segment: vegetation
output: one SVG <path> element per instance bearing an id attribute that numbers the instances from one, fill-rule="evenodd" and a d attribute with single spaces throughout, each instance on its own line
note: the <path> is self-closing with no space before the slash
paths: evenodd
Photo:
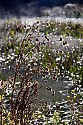
<path id="1" fill-rule="evenodd" d="M 66 23 L 62 22 L 64 23 L 62 23 L 51 21 L 47 22 L 45 22 L 45 23 L 41 25 L 40 30 L 40 31 L 45 33 L 45 34 L 49 33 L 53 33 L 57 35 L 57 34 L 60 35 L 64 35 L 65 33 L 65 36 L 71 36 L 77 38 L 83 38 L 83 26 L 80 24 L 74 24 L 70 22 Z"/>
<path id="2" fill-rule="evenodd" d="M 1 43 L 1 48 L 0 52 L 1 56 L 1 66 L 2 70 L 0 74 L 1 79 L 0 84 L 0 107 L 1 117 L 0 121 L 1 125 L 57 125 L 82 125 L 83 123 L 83 88 L 83 45 L 82 41 L 83 35 L 83 27 L 79 24 L 72 24 L 70 21 L 68 24 L 55 22 L 53 21 L 42 23 L 44 22 L 37 22 L 31 26 L 25 23 L 21 22 L 17 20 L 14 21 L 8 20 L 3 25 L 0 30 L 1 30 L 1 35 L 0 39 Z M 51 79 L 55 81 L 58 81 L 58 79 L 66 77 L 69 78 L 71 84 L 69 90 L 68 96 L 67 97 L 67 101 L 59 102 L 54 102 L 49 104 L 48 102 L 42 102 L 42 100 L 39 96 L 39 91 L 42 85 L 38 82 L 38 77 L 42 75 L 43 83 L 48 82 L 48 79 Z M 58 34 L 58 37 L 60 37 L 59 34 L 64 36 L 65 34 L 65 37 L 70 36 L 74 37 L 80 43 L 79 46 L 73 46 L 72 48 L 67 48 L 67 47 L 67 42 L 63 43 L 63 47 L 58 49 L 53 48 L 55 44 L 51 44 L 48 35 L 52 35 L 50 33 L 54 34 Z M 56 93 L 53 89 L 47 86 L 46 85 L 46 90 L 51 92 L 54 98 Z M 7 78 L 4 76 L 3 69 L 7 72 L 13 71 L 10 76 L 10 73 Z"/>

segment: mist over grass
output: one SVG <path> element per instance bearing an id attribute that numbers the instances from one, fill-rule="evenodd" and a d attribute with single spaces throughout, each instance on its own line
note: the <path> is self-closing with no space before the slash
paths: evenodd
<path id="1" fill-rule="evenodd" d="M 42 16 L 42 10 L 46 8 L 50 8 L 50 9 L 56 6 L 57 6 L 61 7 L 59 8 L 62 12 L 62 10 L 60 8 L 62 7 L 69 3 L 72 4 L 76 3 L 76 2 L 80 4 L 81 3 L 83 3 L 81 0 L 77 1 L 70 0 L 72 1 L 66 0 L 44 0 L 46 1 L 38 0 L 27 0 L 29 1 L 25 0 L 13 0 L 15 1 L 11 0 L 0 0 L 0 18 L 5 18 L 13 16 L 15 17 L 15 16 L 19 18 L 19 17 L 24 16 L 31 16 L 29 17 L 34 16 L 40 16 L 38 17 Z"/>

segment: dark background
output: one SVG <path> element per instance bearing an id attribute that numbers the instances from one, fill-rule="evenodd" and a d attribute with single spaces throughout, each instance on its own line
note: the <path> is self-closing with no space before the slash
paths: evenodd
<path id="1" fill-rule="evenodd" d="M 79 4 L 83 3 L 83 0 L 0 0 L 0 5 L 1 7 L 9 9 L 13 7 L 13 8 L 20 4 L 24 4 L 36 1 L 38 1 L 40 5 L 49 6 L 51 6 L 55 4 L 56 5 L 61 5 L 59 6 L 69 3 L 81 3 Z"/>
<path id="2" fill-rule="evenodd" d="M 1 15 L 3 12 L 3 16 L 8 13 L 9 13 L 17 15 L 19 15 L 23 14 L 21 15 L 25 14 L 26 15 L 24 11 L 27 11 L 29 8 L 29 13 L 31 8 L 31 12 L 33 7 L 33 10 L 35 13 L 38 12 L 39 9 L 39 12 L 42 7 L 52 7 L 56 5 L 57 6 L 62 6 L 68 3 L 74 3 L 72 4 L 76 3 L 83 4 L 83 0 L 0 0 L 0 13 Z"/>

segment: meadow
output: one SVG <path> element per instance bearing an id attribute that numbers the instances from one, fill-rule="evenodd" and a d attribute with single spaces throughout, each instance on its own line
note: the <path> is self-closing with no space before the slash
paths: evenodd
<path id="1" fill-rule="evenodd" d="M 66 23 L 61 22 L 55 22 L 54 20 L 48 21 L 43 22 L 39 20 L 32 25 L 26 24 L 26 22 L 19 21 L 18 19 L 13 19 L 15 20 L 7 19 L 0 27 L 0 124 L 3 125 L 83 125 L 83 25 L 70 22 Z M 59 80 L 66 78 L 71 82 L 68 86 L 67 99 L 63 99 L 58 102 L 56 100 L 56 92 L 53 88 L 49 87 L 48 83 L 49 79 L 54 81 L 57 85 Z M 44 101 L 40 95 L 40 90 L 44 85 L 45 91 L 51 94 L 54 99 L 53 103 Z M 42 84 L 39 83 L 38 79 L 40 76 L 42 79 Z M 63 94 L 63 92 L 61 89 L 60 93 Z"/>

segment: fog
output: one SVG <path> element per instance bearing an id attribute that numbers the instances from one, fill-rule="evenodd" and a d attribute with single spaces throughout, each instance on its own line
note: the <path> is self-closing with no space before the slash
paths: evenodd
<path id="1" fill-rule="evenodd" d="M 24 16 L 41 16 L 42 10 L 44 8 L 52 8 L 56 6 L 62 6 L 60 7 L 64 6 L 69 3 L 75 4 L 76 3 L 82 4 L 83 2 L 83 0 L 0 0 L 0 17 L 3 18 L 11 16 L 15 16 L 19 17 Z"/>

